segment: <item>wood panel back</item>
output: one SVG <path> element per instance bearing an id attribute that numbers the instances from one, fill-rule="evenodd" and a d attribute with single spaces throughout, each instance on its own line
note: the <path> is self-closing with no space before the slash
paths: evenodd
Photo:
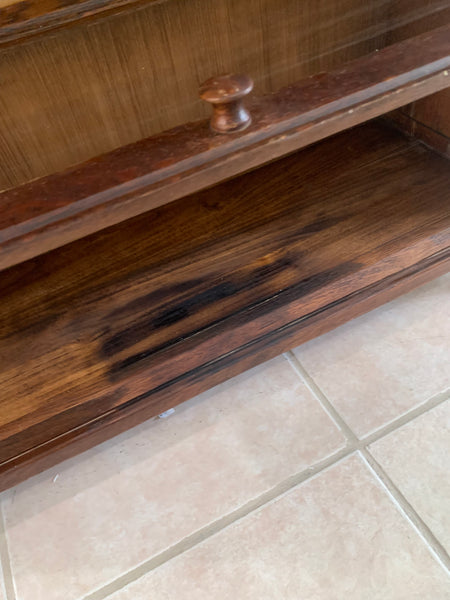
<path id="1" fill-rule="evenodd" d="M 208 109 L 198 100 L 198 85 L 212 75 L 228 71 L 249 73 L 255 80 L 255 93 L 269 92 L 316 72 L 327 70 L 386 45 L 386 30 L 415 20 L 422 31 L 429 29 L 429 20 L 442 10 L 442 0 L 431 0 L 393 13 L 391 1 L 329 0 L 325 2 L 306 2 L 302 0 L 170 0 L 166 2 L 135 6 L 133 10 L 52 33 L 0 51 L 0 190 L 61 170 L 115 148 L 180 124 L 204 117 Z"/>
<path id="2" fill-rule="evenodd" d="M 410 135 L 417 137 L 440 152 L 450 156 L 450 88 L 417 101 L 400 109 L 393 117 L 397 124 Z M 402 0 L 394 3 L 392 16 L 395 20 L 395 15 L 403 14 L 418 15 L 422 12 L 427 14 L 426 19 L 427 27 L 438 27 L 450 22 L 450 4 L 448 0 L 434 4 L 428 1 L 420 0 Z M 391 29 L 387 36 L 387 44 L 400 42 L 421 32 L 424 25 L 421 18 L 405 20 L 402 26 Z"/>

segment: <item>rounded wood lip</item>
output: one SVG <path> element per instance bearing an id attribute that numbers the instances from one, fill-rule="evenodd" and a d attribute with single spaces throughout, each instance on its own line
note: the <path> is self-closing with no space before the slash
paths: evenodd
<path id="1" fill-rule="evenodd" d="M 202 84 L 199 91 L 201 99 L 211 103 L 228 103 L 242 98 L 251 92 L 253 88 L 253 81 L 248 75 L 242 74 L 238 74 L 226 73 L 209 79 Z"/>

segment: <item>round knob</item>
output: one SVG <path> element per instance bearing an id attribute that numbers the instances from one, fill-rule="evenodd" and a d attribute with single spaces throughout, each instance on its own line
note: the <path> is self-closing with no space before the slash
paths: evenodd
<path id="1" fill-rule="evenodd" d="M 231 133 L 245 129 L 251 122 L 251 117 L 243 104 L 243 99 L 250 93 L 253 88 L 253 82 L 251 78 L 246 75 L 240 74 L 226 74 L 216 77 L 210 78 L 200 86 L 200 97 L 213 105 L 213 113 L 210 123 L 212 129 L 219 133 Z"/>

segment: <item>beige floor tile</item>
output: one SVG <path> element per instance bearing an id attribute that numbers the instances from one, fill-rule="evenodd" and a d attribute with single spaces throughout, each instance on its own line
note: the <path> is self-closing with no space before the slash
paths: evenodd
<path id="1" fill-rule="evenodd" d="M 426 523 L 445 548 L 450 552 L 450 402 L 449 400 L 370 446 L 370 452 L 383 467 L 389 476 Z"/>
<path id="2" fill-rule="evenodd" d="M 6 595 L 4 578 L 3 575 L 1 565 L 0 566 L 0 600 L 6 600 Z"/>
<path id="3" fill-rule="evenodd" d="M 303 484 L 281 498 L 158 568 L 112 596 L 109 600 L 211 600 L 228 600 L 233 598 L 246 600 L 449 600 L 450 581 L 441 566 L 434 560 L 422 541 L 409 526 L 357 457 L 353 456 Z"/>
<path id="4" fill-rule="evenodd" d="M 282 480 L 318 461 L 344 445 L 343 437 L 282 356 L 220 386 L 179 407 L 170 418 L 153 421 L 31 480 L 4 494 L 3 504 L 13 571 L 20 600 L 69 600 L 77 598 L 116 577 L 271 488 Z"/>
<path id="5" fill-rule="evenodd" d="M 450 312 L 449 308 L 450 288 L 449 274 L 333 331 L 297 348 L 294 353 L 325 394 L 357 435 L 362 436 L 377 429 L 448 388 L 450 384 Z"/>

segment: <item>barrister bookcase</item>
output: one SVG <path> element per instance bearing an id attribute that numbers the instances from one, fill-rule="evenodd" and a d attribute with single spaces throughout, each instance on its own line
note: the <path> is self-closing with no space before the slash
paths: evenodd
<path id="1" fill-rule="evenodd" d="M 450 262 L 450 4 L 448 0 L 164 0 L 0 0 L 0 489 L 4 489 L 153 416 L 234 375 L 330 329 L 448 271 Z"/>

